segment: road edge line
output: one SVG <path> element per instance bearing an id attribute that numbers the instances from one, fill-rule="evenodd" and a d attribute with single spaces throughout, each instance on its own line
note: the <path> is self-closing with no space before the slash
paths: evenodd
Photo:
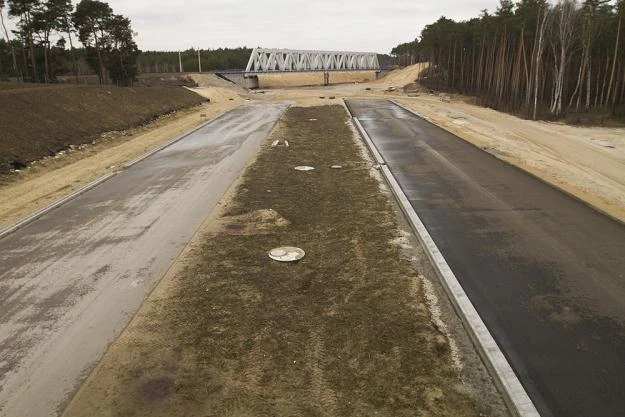
<path id="1" fill-rule="evenodd" d="M 540 417 L 538 411 L 518 378 L 476 310 L 426 228 L 388 167 L 382 158 L 381 170 L 386 181 L 424 249 L 435 271 L 456 311 L 463 322 L 473 343 L 489 371 L 505 402 L 511 412 L 518 417 Z M 367 146 L 372 154 L 380 154 L 368 135 L 362 136 Z M 352 120 L 356 119 L 353 115 L 349 106 L 345 103 Z"/>
<path id="2" fill-rule="evenodd" d="M 113 172 L 104 175 L 70 194 L 56 201 L 49 205 L 38 210 L 24 218 L 8 226 L 0 231 L 0 239 L 4 238 L 4 237 L 39 218 L 62 205 L 75 198 L 81 194 L 97 186 L 118 174 L 117 172 Z"/>
<path id="3" fill-rule="evenodd" d="M 136 164 L 170 146 L 190 135 L 221 118 L 225 115 L 236 109 L 242 105 L 240 105 L 218 116 L 213 119 L 206 121 L 186 132 L 176 137 L 168 142 L 153 149 L 128 162 L 124 163 L 122 166 L 123 169 L 127 169 Z"/>
<path id="4" fill-rule="evenodd" d="M 459 138 L 470 145 L 520 171 L 570 197 L 597 212 L 620 224 L 625 225 L 625 221 L 608 212 L 608 211 L 596 206 L 570 191 L 564 188 L 555 182 L 552 182 L 520 167 L 512 163 L 500 158 L 493 154 L 483 149 L 479 146 L 466 139 L 454 132 L 437 123 L 432 119 L 417 112 L 400 103 L 393 99 L 389 99 L 389 101 L 405 110 L 443 130 Z"/>
<path id="5" fill-rule="evenodd" d="M 104 175 L 89 183 L 68 195 L 64 196 L 47 206 L 42 208 L 10 225 L 0 230 L 0 239 L 1 239 L 27 225 L 57 208 L 103 183 L 116 175 L 122 171 L 115 171 Z M 158 152 L 174 144 L 189 135 L 212 123 L 239 107 L 238 106 L 212 119 L 204 122 L 179 136 L 160 146 L 147 152 L 140 156 L 122 165 L 122 169 L 127 169 Z"/>

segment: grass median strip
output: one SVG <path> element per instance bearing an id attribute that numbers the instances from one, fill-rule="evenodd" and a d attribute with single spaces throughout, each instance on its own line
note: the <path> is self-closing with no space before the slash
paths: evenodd
<path id="1" fill-rule="evenodd" d="M 348 124 L 348 117 L 342 105 L 304 108 L 294 107 L 287 111 L 217 219 L 207 223 L 176 269 L 160 284 L 66 409 L 65 416 L 171 416 L 370 415 L 471 416 L 481 414 L 475 401 L 458 391 L 458 373 L 453 369 L 447 339 L 433 324 L 417 274 L 392 240 L 398 236 L 395 215 L 386 195 L 381 194 L 377 180 L 370 175 L 371 163 L 364 159 Z M 285 264 L 271 260 L 266 253 L 277 246 L 300 246 L 307 254 L 297 263 Z M 290 147 L 270 147 L 273 140 L 287 139 Z M 293 168 L 304 164 L 317 169 L 301 173 Z"/>

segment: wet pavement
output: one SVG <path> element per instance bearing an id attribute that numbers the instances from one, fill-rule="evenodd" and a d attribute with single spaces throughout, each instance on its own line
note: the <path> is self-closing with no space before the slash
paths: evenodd
<path id="1" fill-rule="evenodd" d="M 623 416 L 625 412 L 625 226 L 616 222 L 563 193 L 388 101 L 350 101 L 348 106 L 370 136 L 523 384 L 543 417 L 556 416 Z"/>
<path id="2" fill-rule="evenodd" d="M 257 150 L 261 141 L 267 136 L 286 106 L 249 105 L 235 109 L 181 140 L 120 173 L 102 184 L 0 240 L 0 416 L 33 417 L 57 415 L 63 405 L 125 326 L 145 298 L 158 282 L 203 221 Z"/>

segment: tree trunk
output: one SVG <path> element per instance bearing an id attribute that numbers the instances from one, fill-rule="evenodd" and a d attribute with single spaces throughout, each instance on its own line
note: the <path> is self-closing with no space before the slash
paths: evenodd
<path id="1" fill-rule="evenodd" d="M 30 59 L 32 68 L 33 76 L 33 82 L 38 82 L 39 81 L 36 62 L 36 58 L 35 54 L 36 54 L 34 43 L 32 25 L 32 20 L 30 14 L 25 14 L 27 31 L 27 37 L 30 53 Z"/>
<path id="2" fill-rule="evenodd" d="M 587 112 L 590 108 L 591 104 L 591 99 L 592 77 L 592 61 L 590 57 L 589 56 L 589 60 L 587 70 L 587 79 L 586 86 L 587 84 L 586 92 L 586 96 L 585 109 Z"/>
<path id="3" fill-rule="evenodd" d="M 608 102 L 603 100 L 606 98 L 606 87 L 608 79 L 608 71 L 610 67 L 610 58 L 609 54 L 607 55 L 606 56 L 606 64 L 604 72 L 603 81 L 602 85 L 601 86 L 601 95 L 599 103 L 599 106 L 604 106 Z"/>
<path id="4" fill-rule="evenodd" d="M 44 83 L 50 83 L 50 73 L 51 75 L 49 58 L 50 46 L 49 48 L 50 43 L 49 38 L 51 33 L 46 29 L 43 36 L 44 58 Z"/>
<path id="5" fill-rule="evenodd" d="M 100 85 L 104 85 L 106 80 L 106 77 L 105 68 L 100 47 L 100 42 L 96 32 L 93 33 L 94 37 L 94 42 L 97 54 L 99 66 L 99 81 Z"/>
<path id="6" fill-rule="evenodd" d="M 538 48 L 538 44 L 540 20 L 540 9 L 537 16 L 536 29 L 534 36 L 534 40 L 532 48 L 532 57 L 530 65 L 530 76 L 527 90 L 526 103 L 528 107 L 528 117 L 531 110 L 531 101 L 532 95 L 534 88 L 534 81 L 536 69 L 536 61 Z"/>
<path id="7" fill-rule="evenodd" d="M 50 71 L 49 64 L 48 50 L 47 41 L 45 45 L 44 43 L 44 81 L 45 83 L 49 83 L 50 79 L 49 78 Z"/>
<path id="8" fill-rule="evenodd" d="M 614 79 L 617 60 L 618 59 L 619 43 L 620 34 L 622 18 L 620 16 L 619 18 L 615 44 L 614 53 L 610 78 L 608 88 L 606 100 L 607 105 L 611 96 L 611 92 Z M 614 99 L 613 102 L 614 104 Z"/>
<path id="9" fill-rule="evenodd" d="M 533 120 L 536 120 L 537 116 L 538 95 L 539 85 L 539 81 L 540 63 L 542 55 L 543 43 L 546 24 L 547 16 L 547 10 L 544 10 L 542 20 L 540 20 L 540 13 L 539 16 L 539 30 L 538 43 L 536 55 L 534 85 L 534 93 L 533 116 Z"/>
<path id="10" fill-rule="evenodd" d="M 77 85 L 79 83 L 77 63 L 71 34 L 71 27 L 68 19 L 66 15 L 65 20 L 65 28 L 67 31 L 68 39 L 70 46 L 70 53 L 72 61 L 72 71 L 75 78 L 75 81 Z"/>
<path id="11" fill-rule="evenodd" d="M 453 61 L 451 85 L 451 88 L 455 90 L 456 88 L 456 84 L 455 80 L 456 76 L 456 41 L 454 41 L 453 54 Z"/>
<path id="12" fill-rule="evenodd" d="M 625 65 L 623 65 L 623 79 L 621 85 L 621 94 L 619 99 L 619 103 L 624 103 L 625 101 Z"/>
<path id="13" fill-rule="evenodd" d="M 23 81 L 22 75 L 19 69 L 17 64 L 17 60 L 13 43 L 12 43 L 5 23 L 2 9 L 0 9 L 0 22 L 2 26 L 6 39 L 11 51 L 13 68 L 20 81 Z"/>

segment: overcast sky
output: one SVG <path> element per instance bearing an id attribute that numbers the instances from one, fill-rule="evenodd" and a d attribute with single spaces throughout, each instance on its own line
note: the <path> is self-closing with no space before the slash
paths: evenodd
<path id="1" fill-rule="evenodd" d="M 109 3 L 115 13 L 124 15 L 130 18 L 138 35 L 136 40 L 141 50 L 184 50 L 192 47 L 209 48 L 246 46 L 251 47 L 334 50 L 387 53 L 397 44 L 410 41 L 419 35 L 424 26 L 443 16 L 456 20 L 462 20 L 477 16 L 482 9 L 495 10 L 500 0 L 255 0 L 102 0 Z M 14 22 L 9 21 L 9 28 L 14 28 Z"/>
<path id="2" fill-rule="evenodd" d="M 442 15 L 454 19 L 464 19 L 477 16 L 482 9 L 495 10 L 498 0 L 286 0 L 108 0 L 115 13 L 123 14 L 131 18 L 134 30 L 138 33 L 137 42 L 141 50 L 175 50 L 193 47 L 208 48 L 246 46 L 251 47 L 342 50 L 387 53 L 397 44 L 414 39 L 425 25 L 436 20 Z"/>

